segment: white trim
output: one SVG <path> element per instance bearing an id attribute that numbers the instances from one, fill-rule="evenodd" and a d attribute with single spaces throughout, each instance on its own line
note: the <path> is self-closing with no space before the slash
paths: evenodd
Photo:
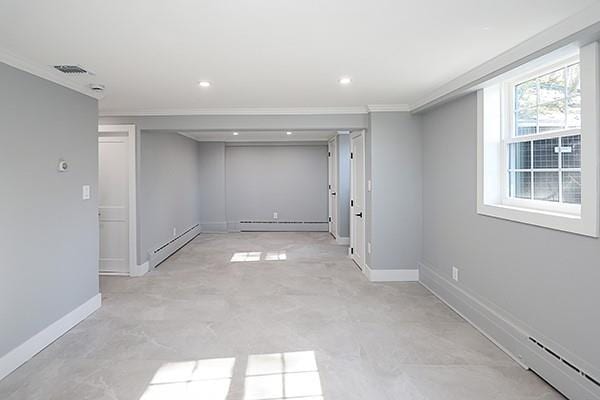
<path id="1" fill-rule="evenodd" d="M 600 31 L 600 4 L 595 4 L 539 33 L 525 41 L 439 87 L 426 96 L 411 104 L 411 112 L 420 112 L 464 94 L 474 91 L 482 83 L 488 81 L 501 74 L 545 54 L 575 42 L 583 45 L 597 39 Z"/>
<path id="2" fill-rule="evenodd" d="M 99 110 L 99 117 L 118 116 L 192 116 L 215 115 L 333 115 L 356 114 L 366 114 L 370 111 L 364 106 L 355 106 L 353 107 L 320 107 L 270 108 L 255 107 L 237 108 L 211 108 L 183 109 L 168 109 L 108 110 Z"/>
<path id="3" fill-rule="evenodd" d="M 7 376 L 61 336 L 101 307 L 101 294 L 98 294 L 93 297 L 64 316 L 39 332 L 23 343 L 0 358 L 0 380 Z"/>
<path id="4" fill-rule="evenodd" d="M 340 245 L 350 245 L 350 237 L 336 237 L 336 243 Z"/>
<path id="5" fill-rule="evenodd" d="M 92 90 L 88 87 L 65 77 L 62 73 L 55 70 L 53 66 L 48 66 L 39 64 L 18 56 L 4 48 L 0 48 L 0 62 L 8 65 L 41 78 L 57 84 L 96 99 L 101 99 L 103 95 Z"/>
<path id="6" fill-rule="evenodd" d="M 130 274 L 131 277 L 139 277 L 145 275 L 149 270 L 149 262 L 147 261 L 140 265 L 136 265 L 132 272 Z"/>
<path id="7" fill-rule="evenodd" d="M 532 369 L 569 398 L 586 399 L 600 399 L 597 389 L 584 378 L 562 363 L 557 363 L 554 357 L 544 352 L 540 352 L 537 346 L 528 340 L 528 336 L 536 336 L 552 345 L 555 350 L 559 351 L 564 355 L 568 355 L 572 361 L 592 372 L 595 368 L 539 332 L 534 331 L 524 323 L 493 304 L 471 294 L 424 263 L 419 263 L 420 273 L 420 284 L 422 285 L 496 345 L 523 368 Z"/>
<path id="8" fill-rule="evenodd" d="M 103 124 L 98 126 L 98 133 L 119 133 L 126 132 L 128 137 L 129 173 L 129 264 L 129 276 L 141 276 L 140 273 L 143 269 L 143 263 L 142 268 L 138 265 L 137 254 L 137 155 L 136 126 L 132 124 L 117 124 L 113 125 Z"/>
<path id="9" fill-rule="evenodd" d="M 116 272 L 110 271 L 99 271 L 99 275 L 102 276 L 123 276 L 127 277 L 132 276 L 131 273 Z"/>
<path id="10" fill-rule="evenodd" d="M 381 104 L 379 105 L 367 105 L 367 110 L 370 112 L 411 112 L 411 107 L 407 104 Z"/>
<path id="11" fill-rule="evenodd" d="M 582 198 L 581 207 L 572 205 L 531 200 L 509 199 L 507 195 L 507 179 L 506 169 L 508 165 L 504 139 L 508 130 L 503 128 L 503 119 L 507 111 L 502 99 L 502 84 L 498 83 L 477 91 L 477 213 L 483 215 L 594 237 L 599 237 L 598 205 L 600 187 L 598 166 L 600 161 L 600 118 L 598 111 L 600 107 L 600 53 L 598 41 L 580 48 L 579 61 L 581 70 L 582 124 L 580 132 L 582 142 L 581 165 L 582 187 Z M 527 135 L 533 138 L 537 135 Z"/>
<path id="12" fill-rule="evenodd" d="M 419 281 L 419 269 L 388 269 L 384 270 L 376 269 L 372 269 L 365 263 L 364 273 L 371 282 L 414 282 Z"/>

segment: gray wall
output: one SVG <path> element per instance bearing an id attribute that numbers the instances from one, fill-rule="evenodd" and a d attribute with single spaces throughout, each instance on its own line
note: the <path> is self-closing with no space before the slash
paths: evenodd
<path id="1" fill-rule="evenodd" d="M 367 179 L 372 179 L 372 191 L 367 193 L 367 239 L 372 245 L 372 253 L 367 255 L 367 263 L 371 269 L 417 269 L 422 250 L 422 137 L 420 131 L 420 117 L 404 112 L 381 112 L 370 114 L 370 128 L 367 134 L 366 145 Z"/>
<path id="2" fill-rule="evenodd" d="M 97 190 L 98 161 L 97 104 L 96 100 L 0 63 L 0 264 L 0 357 L 98 294 L 98 213 Z M 92 200 L 83 201 L 81 196 L 84 183 L 91 185 Z M 63 173 L 57 171 L 58 162 L 62 157 L 70 163 L 70 171 Z"/>
<path id="3" fill-rule="evenodd" d="M 350 217 L 350 172 L 351 174 L 350 167 L 350 135 L 346 134 L 339 134 L 337 137 L 338 185 L 337 191 L 338 211 L 338 222 L 337 220 L 338 237 L 342 237 L 349 238 L 350 234 L 350 229 L 349 225 Z"/>
<path id="4" fill-rule="evenodd" d="M 511 320 L 516 321 L 530 333 L 540 336 L 549 343 L 553 343 L 573 361 L 588 366 L 588 373 L 600 376 L 600 320 L 598 308 L 600 301 L 600 241 L 596 239 L 479 215 L 476 212 L 476 95 L 470 95 L 445 105 L 423 116 L 424 150 L 424 244 L 423 259 L 426 265 L 442 277 L 450 280 L 452 264 L 460 268 L 460 288 L 486 304 L 492 304 L 502 310 Z M 510 345 L 500 339 L 501 332 L 492 332 L 505 347 Z"/>
<path id="5" fill-rule="evenodd" d="M 327 222 L 327 204 L 327 144 L 323 143 L 318 145 L 235 145 L 231 144 L 226 147 L 226 158 L 227 215 L 229 221 L 233 223 L 243 220 L 273 221 L 273 212 L 278 212 L 280 221 L 296 221 Z M 327 230 L 326 222 L 323 229 Z"/>
<path id="6" fill-rule="evenodd" d="M 199 173 L 200 199 L 198 206 L 200 207 L 200 219 L 201 227 L 203 232 L 227 232 L 227 226 L 226 204 L 225 199 L 226 194 L 225 179 L 225 142 L 198 142 L 200 167 Z"/>
<path id="7" fill-rule="evenodd" d="M 148 259 L 148 253 L 173 238 L 173 228 L 177 229 L 177 236 L 200 222 L 200 166 L 200 155 L 198 145 L 196 141 L 175 133 L 142 132 L 140 136 L 140 163 L 138 193 L 138 205 L 139 225 L 138 240 L 139 250 L 138 258 L 140 265 Z"/>

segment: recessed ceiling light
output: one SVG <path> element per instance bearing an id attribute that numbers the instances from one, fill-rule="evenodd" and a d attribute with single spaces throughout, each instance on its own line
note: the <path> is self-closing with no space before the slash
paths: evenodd
<path id="1" fill-rule="evenodd" d="M 287 131 L 286 134 L 287 135 L 292 135 L 292 132 L 291 131 Z"/>
<path id="2" fill-rule="evenodd" d="M 343 85 L 347 85 L 351 83 L 352 83 L 352 79 L 349 77 L 342 77 L 339 79 L 339 83 Z"/>
<path id="3" fill-rule="evenodd" d="M 239 135 L 239 132 L 233 132 L 234 137 L 235 136 Z"/>
<path id="4" fill-rule="evenodd" d="M 199 84 L 200 87 L 206 88 L 211 86 L 211 83 L 208 81 L 200 81 Z"/>

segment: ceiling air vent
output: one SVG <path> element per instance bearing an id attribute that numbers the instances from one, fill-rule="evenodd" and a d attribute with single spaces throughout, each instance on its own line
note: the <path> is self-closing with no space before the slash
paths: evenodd
<path id="1" fill-rule="evenodd" d="M 88 71 L 76 65 L 55 65 L 54 68 L 64 73 L 69 74 L 86 74 L 89 72 Z"/>

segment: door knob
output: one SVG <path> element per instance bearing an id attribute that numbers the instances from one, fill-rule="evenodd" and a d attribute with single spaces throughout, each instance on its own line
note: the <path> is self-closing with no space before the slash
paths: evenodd
<path id="1" fill-rule="evenodd" d="M 361 212 L 356 214 L 354 215 L 361 218 L 363 217 L 363 213 Z"/>
<path id="2" fill-rule="evenodd" d="M 332 195 L 335 196 L 336 194 L 336 192 L 332 192 Z"/>

